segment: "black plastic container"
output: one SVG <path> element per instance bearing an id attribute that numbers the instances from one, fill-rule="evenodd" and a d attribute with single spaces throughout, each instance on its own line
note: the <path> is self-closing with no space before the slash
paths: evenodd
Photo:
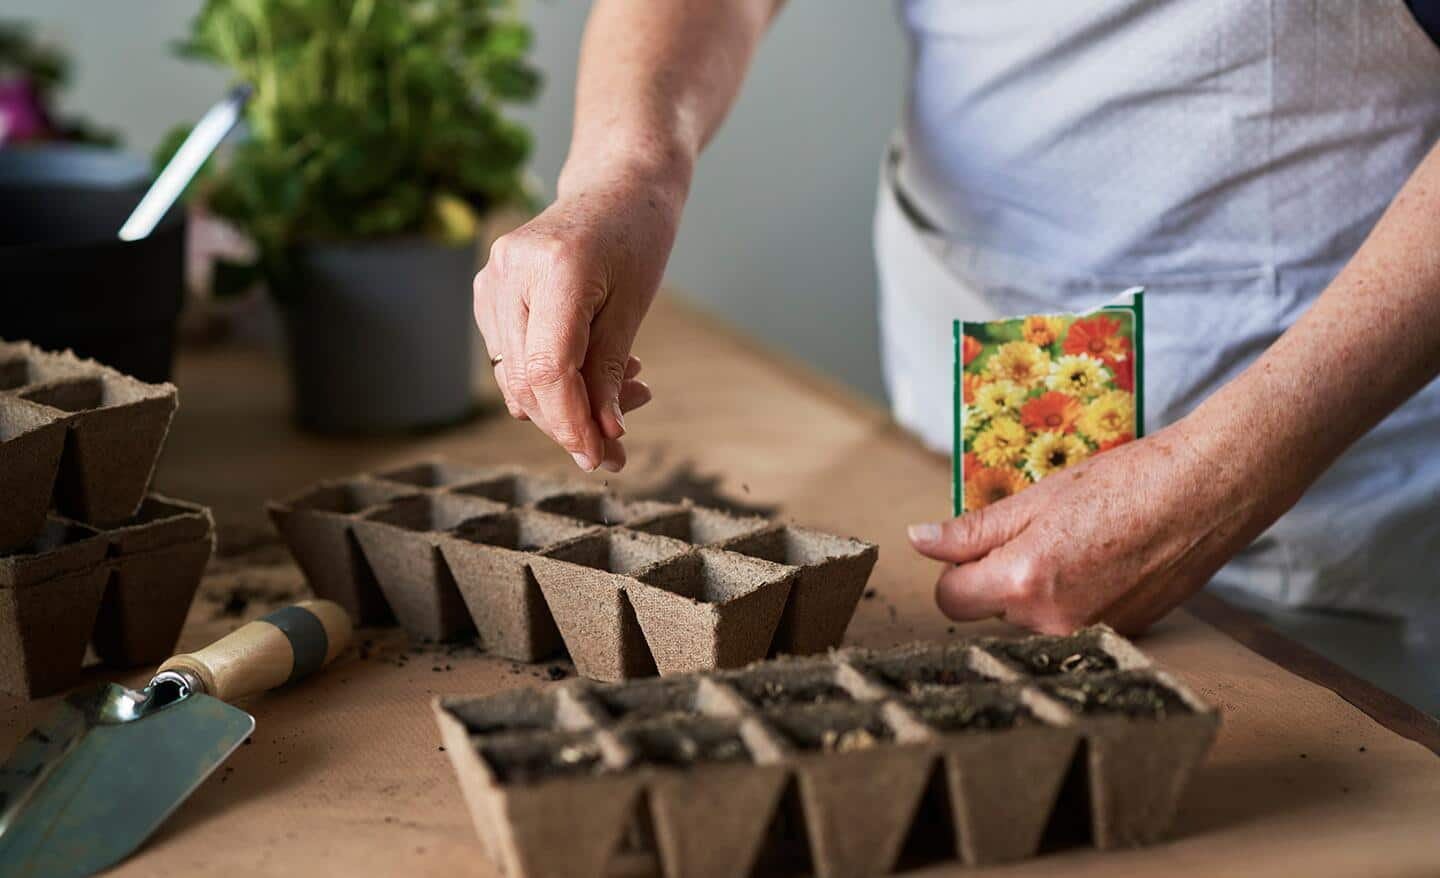
<path id="1" fill-rule="evenodd" d="M 147 239 L 122 243 L 117 232 L 144 192 L 151 178 L 149 164 L 142 159 L 108 150 L 61 146 L 0 149 L 0 338 L 23 339 L 52 350 L 69 348 L 150 383 L 170 379 L 178 318 L 184 297 L 184 209 L 173 208 Z"/>

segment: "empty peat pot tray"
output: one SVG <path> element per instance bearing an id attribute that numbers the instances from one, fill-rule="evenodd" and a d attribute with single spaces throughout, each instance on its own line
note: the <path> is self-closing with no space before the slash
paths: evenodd
<path id="1" fill-rule="evenodd" d="M 756 517 L 736 516 L 694 504 L 631 499 L 588 485 L 549 478 L 514 467 L 475 467 L 429 460 L 398 468 L 318 483 L 285 500 L 269 504 L 269 515 L 317 594 L 345 606 L 360 624 L 400 623 L 412 637 L 439 641 L 475 635 L 491 653 L 529 663 L 567 651 L 581 676 L 607 681 L 747 665 L 768 655 L 820 653 L 839 645 L 878 556 L 875 545 Z"/>
<path id="2" fill-rule="evenodd" d="M 214 547 L 214 525 L 210 511 L 203 507 L 154 494 L 145 497 L 134 516 L 103 529 L 54 514 L 47 517 L 38 536 L 26 545 L 0 554 L 0 691 L 35 699 L 77 684 L 88 644 L 92 646 L 104 665 L 125 668 L 157 664 L 172 653 Z"/>
<path id="3" fill-rule="evenodd" d="M 101 528 L 119 525 L 138 514 L 178 402 L 173 384 L 148 384 L 71 353 L 49 353 L 24 342 L 0 342 L 0 497 L 5 497 L 6 513 L 0 524 L 0 551 L 18 549 L 40 537 L 52 506 L 67 518 Z"/>
<path id="4" fill-rule="evenodd" d="M 511 878 L 546 876 L 800 874 L 850 878 L 951 861 L 974 865 L 1009 862 L 1080 844 L 1110 849 L 1155 843 L 1169 830 L 1184 790 L 1217 733 L 1219 713 L 1108 628 L 1098 626 L 1068 637 L 1034 637 L 1016 641 L 981 639 L 765 661 L 742 669 L 604 684 L 580 680 L 484 697 L 441 697 L 433 703 L 442 738 L 486 854 Z"/>

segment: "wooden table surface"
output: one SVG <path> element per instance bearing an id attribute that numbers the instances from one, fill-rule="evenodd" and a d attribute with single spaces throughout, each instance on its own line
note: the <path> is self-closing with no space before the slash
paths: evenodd
<path id="1" fill-rule="evenodd" d="M 1013 875 L 1440 875 L 1440 740 L 1433 723 L 1213 598 L 1203 598 L 1156 627 L 1139 645 L 1223 709 L 1222 733 L 1184 801 L 1173 841 L 1147 849 L 1104 854 L 1083 849 L 1053 854 L 1001 870 Z M 394 630 L 359 632 L 365 651 L 354 650 L 317 679 L 247 702 L 258 731 L 116 875 L 493 875 L 472 828 L 428 709 L 432 696 L 548 685 L 547 666 L 518 665 L 468 649 L 410 648 Z M 671 300 L 661 298 L 637 345 L 657 400 L 628 419 L 632 466 L 611 485 L 624 490 L 654 484 L 682 468 L 719 477 L 721 489 L 748 502 L 779 505 L 782 517 L 880 543 L 874 598 L 862 602 L 847 639 L 877 647 L 917 639 L 943 640 L 976 630 L 947 624 L 930 602 L 936 567 L 907 550 L 904 524 L 944 516 L 948 503 L 948 464 L 895 427 L 883 411 L 778 358 Z M 182 402 L 158 475 L 160 491 L 213 506 L 225 556 L 216 560 L 191 613 L 181 646 L 190 649 L 303 592 L 303 580 L 271 537 L 262 504 L 317 479 L 386 467 L 434 453 L 473 463 L 512 462 L 561 471 L 570 461 L 528 426 L 493 415 L 441 434 L 391 439 L 327 439 L 299 434 L 288 419 L 283 365 L 268 351 L 219 347 L 185 351 L 177 369 Z M 53 703 L 0 698 L 0 752 L 6 752 Z M 143 683 L 145 675 L 96 673 L 89 677 Z"/>

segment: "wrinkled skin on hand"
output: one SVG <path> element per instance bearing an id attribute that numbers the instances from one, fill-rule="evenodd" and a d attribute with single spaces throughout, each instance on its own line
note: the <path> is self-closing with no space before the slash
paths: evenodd
<path id="1" fill-rule="evenodd" d="M 1264 530 L 1296 497 L 1281 500 L 1214 455 L 1206 454 L 1191 425 L 1181 422 L 1153 435 L 1094 456 L 993 505 L 938 524 L 912 525 L 909 536 L 917 551 L 949 564 L 936 585 L 936 600 L 943 613 L 956 621 L 996 617 L 1044 633 L 1061 634 L 1102 621 L 1129 635 L 1139 633 L 1208 582 L 1215 572 Z"/>
<path id="2" fill-rule="evenodd" d="M 641 363 L 629 354 L 640 324 L 656 293 L 676 231 L 680 201 L 661 187 L 621 175 L 596 185 L 569 187 L 556 202 L 526 225 L 494 241 L 487 264 L 474 281 L 474 315 L 491 357 L 502 357 L 494 372 L 510 414 L 518 419 L 529 420 L 570 453 L 582 470 L 618 470 L 624 466 L 624 414 L 651 399 L 650 388 L 638 378 Z"/>

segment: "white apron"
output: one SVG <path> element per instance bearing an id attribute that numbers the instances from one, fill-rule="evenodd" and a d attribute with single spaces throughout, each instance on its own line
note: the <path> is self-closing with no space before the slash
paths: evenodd
<path id="1" fill-rule="evenodd" d="M 1146 429 L 1172 422 L 1245 367 L 1308 307 L 1354 252 L 1385 207 L 1440 135 L 1440 51 L 1397 0 L 911 0 L 901 6 L 913 49 L 913 84 L 893 164 L 887 161 L 876 222 L 884 367 L 895 416 L 934 447 L 948 450 L 951 438 L 951 320 L 1088 309 L 1131 285 L 1146 287 Z M 1440 382 L 1434 383 L 1349 450 L 1285 516 L 1217 576 L 1215 581 L 1284 604 L 1428 615 L 1440 604 Z"/>

